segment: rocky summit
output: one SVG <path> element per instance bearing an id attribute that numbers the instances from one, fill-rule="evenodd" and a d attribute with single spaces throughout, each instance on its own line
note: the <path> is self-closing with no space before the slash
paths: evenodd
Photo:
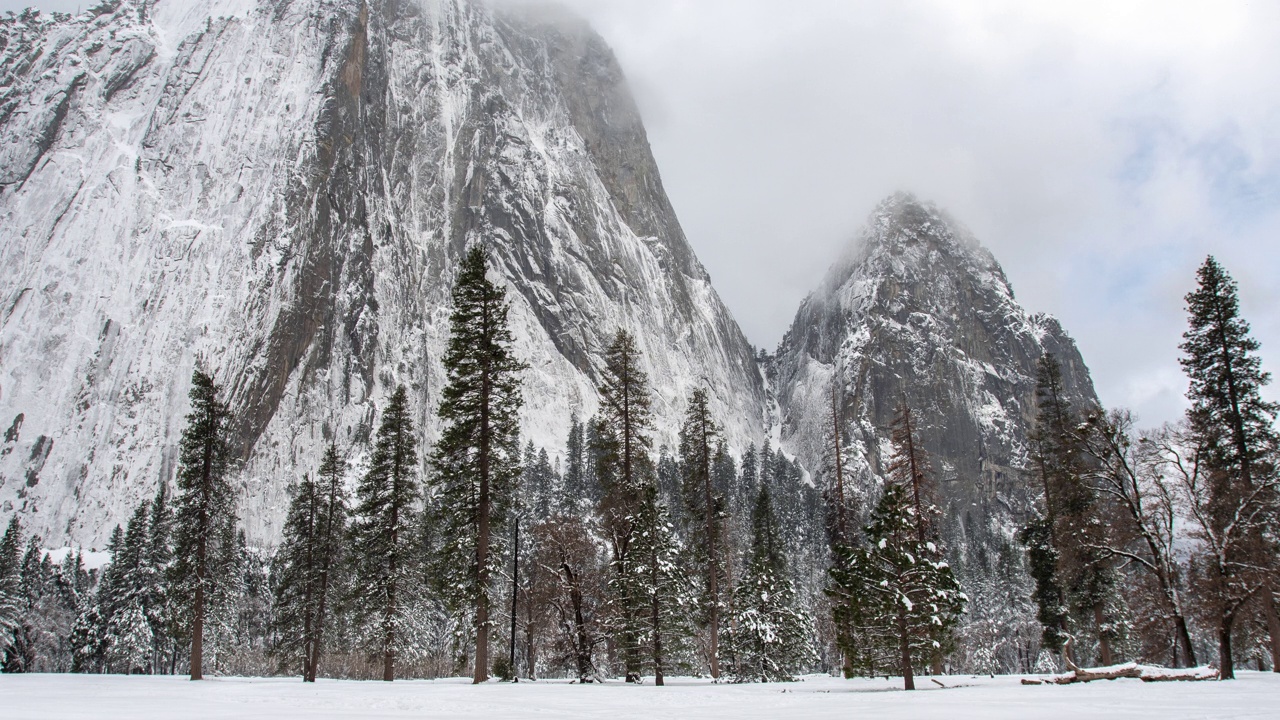
<path id="1" fill-rule="evenodd" d="M 776 389 L 782 446 L 795 454 L 821 485 L 829 482 L 834 471 L 834 430 L 839 429 L 844 470 L 855 494 L 873 500 L 890 454 L 890 428 L 901 405 L 910 407 L 952 520 L 962 513 L 975 522 L 1022 518 L 1035 489 L 1022 476 L 1027 460 L 1027 436 L 1035 415 L 1036 361 L 1047 351 L 1062 363 L 1065 388 L 1077 403 L 1097 402 L 1089 373 L 1075 345 L 1052 316 L 1027 313 L 1016 301 L 1011 287 L 996 259 L 967 231 L 939 209 L 906 193 L 885 199 L 873 212 L 860 236 L 801 306 L 768 369 Z"/>

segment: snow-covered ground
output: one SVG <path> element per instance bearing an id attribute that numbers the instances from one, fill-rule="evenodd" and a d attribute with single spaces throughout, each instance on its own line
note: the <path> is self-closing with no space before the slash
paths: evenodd
<path id="1" fill-rule="evenodd" d="M 999 720 L 1006 718 L 1152 718 L 1275 718 L 1280 711 L 1280 674 L 1243 672 L 1233 682 L 1145 683 L 1135 680 L 1104 681 L 1066 686 L 1021 686 L 1018 677 L 947 676 L 945 690 L 921 677 L 923 688 L 911 694 L 901 691 L 901 681 L 847 680 L 819 676 L 788 684 L 714 685 L 703 679 L 674 679 L 666 687 L 628 686 L 620 682 L 580 686 L 561 681 L 496 683 L 473 688 L 465 679 L 384 682 L 324 681 L 309 686 L 293 678 L 248 679 L 222 678 L 193 683 L 179 677 L 55 675 L 0 675 L 0 716 L 9 720 L 78 718 L 271 718 L 590 718 L 658 720 L 664 718 L 833 718 L 867 720 L 874 718 L 929 718 Z"/>

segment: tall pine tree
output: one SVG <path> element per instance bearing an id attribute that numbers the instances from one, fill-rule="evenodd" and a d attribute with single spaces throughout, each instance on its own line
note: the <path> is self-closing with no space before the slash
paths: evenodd
<path id="1" fill-rule="evenodd" d="M 1183 336 L 1181 364 L 1190 381 L 1188 420 L 1190 435 L 1209 477 L 1207 534 L 1218 539 L 1219 551 L 1205 558 L 1210 575 L 1205 584 L 1209 586 L 1218 633 L 1220 678 L 1234 678 L 1231 634 L 1242 600 L 1260 589 L 1271 638 L 1272 663 L 1280 672 L 1280 623 L 1274 598 L 1277 549 L 1276 497 L 1267 486 L 1274 481 L 1275 459 L 1280 443 L 1274 422 L 1280 406 L 1262 399 L 1260 390 L 1271 381 L 1268 373 L 1262 371 L 1258 340 L 1251 337 L 1249 324 L 1240 316 L 1237 285 L 1224 268 L 1210 255 L 1197 272 L 1198 288 L 1186 296 L 1190 327 Z"/>
<path id="2" fill-rule="evenodd" d="M 1106 608 L 1112 604 L 1116 580 L 1108 555 L 1100 549 L 1104 543 L 1098 498 L 1085 479 L 1089 474 L 1079 413 L 1067 397 L 1058 360 L 1046 352 L 1037 362 L 1037 420 L 1030 435 L 1032 464 L 1044 490 L 1043 518 L 1032 520 L 1024 530 L 1032 570 L 1037 582 L 1036 597 L 1041 600 L 1041 621 L 1061 623 L 1057 630 L 1046 624 L 1044 635 L 1047 647 L 1060 650 L 1073 614 L 1082 625 L 1092 624 L 1098 640 L 1100 660 L 1105 665 L 1112 664 L 1113 623 L 1108 620 Z M 1052 576 L 1045 572 L 1050 561 L 1055 565 Z M 1061 597 L 1057 606 L 1052 603 L 1055 596 Z"/>
<path id="3" fill-rule="evenodd" d="M 723 609 L 721 588 L 726 584 L 724 549 L 724 497 L 713 483 L 713 458 L 720 429 L 712 417 L 706 392 L 698 387 L 691 395 L 683 424 L 680 431 L 680 465 L 683 471 L 683 496 L 690 521 L 693 555 L 701 570 L 702 590 L 699 613 L 708 633 L 708 662 L 712 678 L 720 678 L 719 642 L 721 613 Z"/>
<path id="4" fill-rule="evenodd" d="M 16 512 L 10 519 L 3 537 L 0 541 L 0 660 L 6 655 L 13 643 L 15 628 L 19 625 L 20 613 L 20 572 L 22 533 L 19 519 Z"/>
<path id="5" fill-rule="evenodd" d="M 519 415 L 521 407 L 520 376 L 525 367 L 512 352 L 513 339 L 508 324 L 509 305 L 504 289 L 488 280 L 486 251 L 479 245 L 473 245 L 463 262 L 452 296 L 451 335 L 444 362 L 448 378 L 439 412 L 444 428 L 435 453 L 433 482 L 445 539 L 445 565 L 460 571 L 456 581 L 444 585 L 453 591 L 455 603 L 470 607 L 475 629 L 475 658 L 472 682 L 481 683 L 489 677 L 489 641 L 492 633 L 493 579 L 501 567 L 501 556 L 495 551 L 510 515 L 520 474 Z"/>
<path id="6" fill-rule="evenodd" d="M 576 411 L 571 414 L 569 434 L 566 445 L 566 458 L 564 468 L 562 506 L 561 511 L 578 511 L 587 500 L 593 503 L 598 500 L 588 477 L 587 458 L 586 429 L 584 424 Z"/>
<path id="7" fill-rule="evenodd" d="M 274 603 L 280 647 L 291 666 L 301 659 L 301 673 L 304 681 L 314 682 L 322 653 L 324 630 L 332 610 L 333 576 L 342 564 L 348 510 L 343 482 L 343 460 L 332 443 L 326 451 L 316 480 L 305 475 L 293 495 L 283 531 L 283 540 L 274 560 L 276 578 Z"/>
<path id="8" fill-rule="evenodd" d="M 394 681 L 395 659 L 405 640 L 405 627 L 410 624 L 406 616 L 420 574 L 416 572 L 417 556 L 413 551 L 418 523 L 418 461 L 414 429 L 405 388 L 400 385 L 393 393 L 380 423 L 370 464 L 357 489 L 355 515 L 351 530 L 352 570 L 359 581 L 354 584 L 353 610 L 368 642 L 383 659 L 383 681 Z"/>
<path id="9" fill-rule="evenodd" d="M 630 551 L 631 571 L 618 579 L 631 585 L 620 593 L 635 602 L 638 632 L 633 636 L 636 643 L 635 654 L 646 658 L 643 664 L 653 671 L 656 686 L 664 685 L 665 674 L 687 654 L 688 643 L 692 630 L 690 620 L 695 601 L 692 585 L 682 567 L 679 546 L 666 508 L 659 499 L 656 485 L 649 484 L 640 490 L 639 504 L 631 520 L 633 538 Z"/>
<path id="10" fill-rule="evenodd" d="M 179 605 L 185 631 L 191 633 L 190 672 L 192 681 L 202 679 L 206 621 L 225 610 L 237 580 L 232 573 L 236 518 L 235 510 L 236 494 L 230 479 L 229 410 L 219 397 L 220 391 L 212 376 L 198 368 L 193 374 L 190 394 L 191 408 L 180 444 L 174 536 L 174 560 L 170 568 L 170 586 L 173 597 Z"/>
<path id="11" fill-rule="evenodd" d="M 622 650 L 622 661 L 627 682 L 639 682 L 641 670 L 640 636 L 642 632 L 640 599 L 630 594 L 635 585 L 630 575 L 634 570 L 630 553 L 634 530 L 633 521 L 643 497 L 642 492 L 654 470 L 651 455 L 651 402 L 648 376 L 640 365 L 641 359 L 634 337 L 620 328 L 605 355 L 605 367 L 600 388 L 601 404 L 600 416 L 593 426 L 595 467 L 597 478 L 603 490 L 600 512 L 610 545 L 614 575 L 612 586 L 618 589 L 617 606 L 616 643 Z"/>

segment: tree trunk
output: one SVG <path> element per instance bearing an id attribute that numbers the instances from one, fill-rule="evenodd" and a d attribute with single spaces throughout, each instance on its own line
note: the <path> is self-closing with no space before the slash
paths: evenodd
<path id="1" fill-rule="evenodd" d="M 1234 670 L 1232 650 L 1232 633 L 1233 617 L 1229 615 L 1221 618 L 1219 629 L 1219 680 L 1234 679 Z"/>
<path id="2" fill-rule="evenodd" d="M 318 662 L 321 652 L 323 633 L 323 624 L 325 608 L 325 593 L 324 589 L 327 584 L 327 578 L 324 578 L 321 585 L 322 589 L 316 615 L 315 637 L 311 649 L 311 658 L 305 681 L 315 683 L 318 671 Z"/>
<path id="3" fill-rule="evenodd" d="M 901 657 L 900 662 L 904 683 L 904 690 L 915 690 L 909 638 L 907 628 L 905 608 L 899 605 L 898 612 L 898 621 L 899 641 Z"/>
<path id="4" fill-rule="evenodd" d="M 204 591 L 203 584 L 198 581 L 195 598 L 192 636 L 190 670 L 190 680 L 203 680 L 202 668 L 203 654 L 204 604 Z"/>
<path id="5" fill-rule="evenodd" d="M 663 653 L 661 637 L 659 601 L 655 598 L 652 604 L 652 615 L 651 620 L 653 628 L 653 655 L 655 674 L 655 686 L 664 686 L 663 663 Z"/>
<path id="6" fill-rule="evenodd" d="M 392 550 L 390 559 L 388 596 L 384 619 L 384 636 L 383 681 L 390 682 L 394 680 L 394 660 L 395 630 L 394 619 L 396 610 L 397 580 L 396 576 L 398 569 L 398 507 L 393 504 L 392 508 L 390 544 Z M 393 469 L 393 488 L 398 484 L 400 468 L 398 461 Z M 393 493 L 397 498 L 399 494 L 394 488 Z"/>
<path id="7" fill-rule="evenodd" d="M 576 664 L 580 683 L 590 682 L 591 664 L 591 642 L 585 626 L 585 620 L 583 614 L 583 597 L 577 578 L 568 564 L 565 562 L 560 565 L 570 589 L 570 601 L 574 611 L 575 646 Z"/>
<path id="8" fill-rule="evenodd" d="M 1187 667 L 1194 667 L 1198 664 L 1195 655 L 1187 624 L 1185 619 L 1180 613 L 1175 616 L 1175 625 L 1178 637 L 1178 642 L 1181 647 L 1183 656 Z"/>
<path id="9" fill-rule="evenodd" d="M 490 476 L 492 447 L 491 442 L 492 429 L 490 425 L 491 380 L 489 371 L 487 367 L 482 375 L 480 406 L 479 445 L 477 454 L 479 481 L 477 516 L 477 573 L 476 646 L 473 683 L 482 683 L 488 679 L 489 659 L 488 655 L 489 605 L 487 596 L 489 579 L 488 557 L 490 548 L 491 518 Z M 487 330 L 489 322 L 489 309 L 485 307 L 485 325 Z"/>
<path id="10" fill-rule="evenodd" d="M 1114 664 L 1109 640 L 1106 636 L 1103 627 L 1105 620 L 1101 603 L 1094 606 L 1093 611 L 1095 626 L 1098 633 L 1101 662 L 1102 666 L 1109 666 Z"/>
<path id="11" fill-rule="evenodd" d="M 716 526 L 715 505 L 710 466 L 710 451 L 708 434 L 704 427 L 703 436 L 703 471 L 705 484 L 706 522 L 708 565 L 708 594 L 710 598 L 709 616 L 710 634 L 709 650 L 710 674 L 713 679 L 718 679 L 720 675 L 718 655 L 719 639 L 718 550 L 716 544 L 718 534 Z"/>
<path id="12" fill-rule="evenodd" d="M 1269 646 L 1272 659 L 1272 671 L 1280 674 L 1280 616 L 1278 612 L 1272 585 L 1263 588 L 1263 609 L 1266 616 L 1270 641 Z"/>

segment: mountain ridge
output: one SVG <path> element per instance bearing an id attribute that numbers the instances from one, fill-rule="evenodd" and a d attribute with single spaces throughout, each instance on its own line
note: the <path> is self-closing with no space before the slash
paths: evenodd
<path id="1" fill-rule="evenodd" d="M 636 333 L 654 379 L 658 441 L 672 445 L 685 399 L 694 386 L 706 385 L 737 446 L 763 437 L 762 383 L 750 348 L 680 231 L 613 52 L 585 25 L 552 25 L 464 0 L 392 2 L 206 0 L 147 4 L 126 0 L 72 17 L 19 17 L 2 25 L 10 113 L 0 123 L 0 138 L 49 137 L 44 145 L 11 144 L 0 166 L 26 175 L 0 193 L 0 261 L 21 270 L 0 282 L 7 311 L 0 329 L 0 418 L 22 418 L 0 452 L 0 505 L 50 538 L 96 545 L 159 480 L 172 478 L 191 368 L 199 361 L 218 374 L 235 413 L 244 523 L 251 537 L 273 537 L 283 512 L 285 489 L 331 439 L 359 456 L 390 389 L 405 383 L 424 447 L 434 440 L 452 268 L 469 242 L 484 242 L 511 299 L 516 350 L 527 360 L 525 438 L 552 449 L 564 442 L 571 412 L 593 413 L 601 352 L 619 326 Z"/>

